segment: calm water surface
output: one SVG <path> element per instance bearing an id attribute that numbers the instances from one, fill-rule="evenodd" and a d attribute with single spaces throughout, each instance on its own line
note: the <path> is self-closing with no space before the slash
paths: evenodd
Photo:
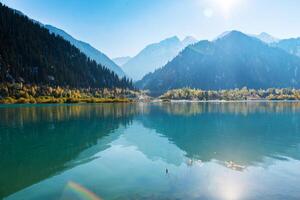
<path id="1" fill-rule="evenodd" d="M 192 103 L 136 104 L 48 105 L 0 106 L 0 197 L 8 200 L 33 199 L 76 199 L 192 199 L 241 200 L 259 199 L 276 200 L 282 199 L 289 200 L 300 199 L 300 103 L 283 102 L 273 103 L 259 103 Z"/>

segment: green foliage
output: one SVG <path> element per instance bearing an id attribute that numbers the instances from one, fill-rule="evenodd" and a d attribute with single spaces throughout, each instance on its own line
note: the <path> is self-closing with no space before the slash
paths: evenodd
<path id="1" fill-rule="evenodd" d="M 230 101 L 234 100 L 238 101 L 245 100 L 300 100 L 300 90 L 284 88 L 285 89 L 278 89 L 272 88 L 264 90 L 260 89 L 261 90 L 247 89 L 247 88 L 228 90 L 210 90 L 206 91 L 198 89 L 185 88 L 181 89 L 177 89 L 171 90 L 162 95 L 160 98 L 164 100 L 169 100 L 167 99 L 176 100 L 197 100 L 201 101 L 216 100 L 221 100 Z"/>
<path id="2" fill-rule="evenodd" d="M 88 58 L 75 47 L 61 37 L 54 34 L 50 34 L 49 31 L 37 23 L 9 8 L 0 3 L 0 82 L 10 82 L 12 83 L 19 82 L 42 85 L 55 85 L 75 87 L 110 88 L 133 88 L 132 81 L 126 78 L 119 78 L 116 74 L 105 67 L 98 64 L 95 61 Z M 19 93 L 16 98 L 29 98 L 28 93 Z M 61 95 L 59 92 L 57 95 Z"/>
<path id="3" fill-rule="evenodd" d="M 0 103 L 4 104 L 25 103 L 99 103 L 122 102 L 131 102 L 130 99 L 135 98 L 139 95 L 139 92 L 127 89 L 119 88 L 110 89 L 104 88 L 77 88 L 73 89 L 68 87 L 58 87 L 44 86 L 46 85 L 41 86 L 26 84 L 22 84 L 0 83 Z"/>

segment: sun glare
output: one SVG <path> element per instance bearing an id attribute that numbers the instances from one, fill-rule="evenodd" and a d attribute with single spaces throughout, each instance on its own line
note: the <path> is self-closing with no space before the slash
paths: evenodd
<path id="1" fill-rule="evenodd" d="M 241 199 L 243 191 L 242 182 L 238 179 L 235 177 L 226 177 L 226 181 L 221 185 L 220 186 L 220 190 L 219 188 L 220 194 L 222 199 L 227 200 L 236 200 Z"/>
<path id="2" fill-rule="evenodd" d="M 230 17 L 230 16 L 241 3 L 245 1 L 246 0 L 208 0 L 210 1 L 206 1 L 206 9 L 204 9 L 204 15 L 207 17 L 211 17 L 213 12 L 214 11 L 220 13 L 224 18 Z"/>
<path id="3" fill-rule="evenodd" d="M 225 12 L 227 13 L 231 11 L 232 8 L 233 10 L 234 6 L 236 6 L 238 0 L 216 0 L 217 2 L 215 3 L 219 4 L 220 8 Z"/>

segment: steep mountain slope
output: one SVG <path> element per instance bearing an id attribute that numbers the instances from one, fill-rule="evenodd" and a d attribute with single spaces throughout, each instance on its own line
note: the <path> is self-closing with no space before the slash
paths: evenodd
<path id="1" fill-rule="evenodd" d="M 163 66 L 168 62 L 172 60 L 178 53 L 188 45 L 195 42 L 196 40 L 189 37 L 181 41 L 175 36 L 164 40 L 158 43 L 152 44 L 149 45 L 145 48 L 137 55 L 131 59 L 125 64 L 122 67 L 127 75 L 135 80 L 139 80 L 145 75 L 150 72 L 152 72 L 157 69 Z"/>
<path id="2" fill-rule="evenodd" d="M 300 87 L 300 75 L 299 71 L 300 65 L 300 59 L 278 48 L 271 47 L 257 39 L 249 36 L 237 31 L 231 31 L 213 42 L 207 41 L 201 41 L 196 44 L 189 46 L 184 50 L 175 58 L 165 66 L 145 76 L 141 81 L 137 82 L 137 86 L 143 89 L 149 89 L 152 94 L 160 94 L 170 89 L 186 87 L 200 88 L 208 90 L 211 89 L 221 89 L 240 88 L 245 87 L 257 89 L 261 88 L 280 87 Z"/>
<path id="3" fill-rule="evenodd" d="M 27 83 L 46 84 L 76 87 L 131 87 L 130 81 L 126 79 L 119 79 L 117 75 L 106 68 L 89 59 L 75 47 L 61 37 L 53 34 L 39 24 L 34 22 L 26 16 L 19 14 L 13 10 L 1 4 L 0 5 L 0 78 L 0 82 L 7 82 L 21 81 Z"/>
<path id="4" fill-rule="evenodd" d="M 281 40 L 275 43 L 272 43 L 271 45 L 282 49 L 289 53 L 290 53 L 299 57 L 300 57 L 300 38 L 290 38 L 292 39 L 287 39 Z"/>
<path id="5" fill-rule="evenodd" d="M 107 56 L 103 53 L 93 47 L 89 44 L 79 40 L 77 40 L 70 35 L 64 31 L 53 26 L 49 25 L 45 25 L 45 29 L 46 28 L 52 33 L 53 33 L 62 37 L 76 47 L 90 58 L 96 61 L 97 63 L 102 65 L 115 72 L 118 76 L 122 77 L 126 75 L 125 74 L 123 70 Z"/>
<path id="6" fill-rule="evenodd" d="M 117 57 L 112 60 L 119 66 L 122 66 L 128 62 L 132 57 L 128 56 L 124 56 L 126 57 Z"/>

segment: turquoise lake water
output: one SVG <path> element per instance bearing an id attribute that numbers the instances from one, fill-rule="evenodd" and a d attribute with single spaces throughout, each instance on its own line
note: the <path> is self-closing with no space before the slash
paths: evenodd
<path id="1" fill-rule="evenodd" d="M 276 102 L 272 103 L 246 102 L 242 103 L 176 103 L 130 104 L 93 104 L 71 105 L 9 105 L 0 107 L 0 199 L 14 200 L 83 199 L 179 199 L 248 200 L 256 199 L 279 200 L 293 200 L 300 199 L 300 102 Z"/>

